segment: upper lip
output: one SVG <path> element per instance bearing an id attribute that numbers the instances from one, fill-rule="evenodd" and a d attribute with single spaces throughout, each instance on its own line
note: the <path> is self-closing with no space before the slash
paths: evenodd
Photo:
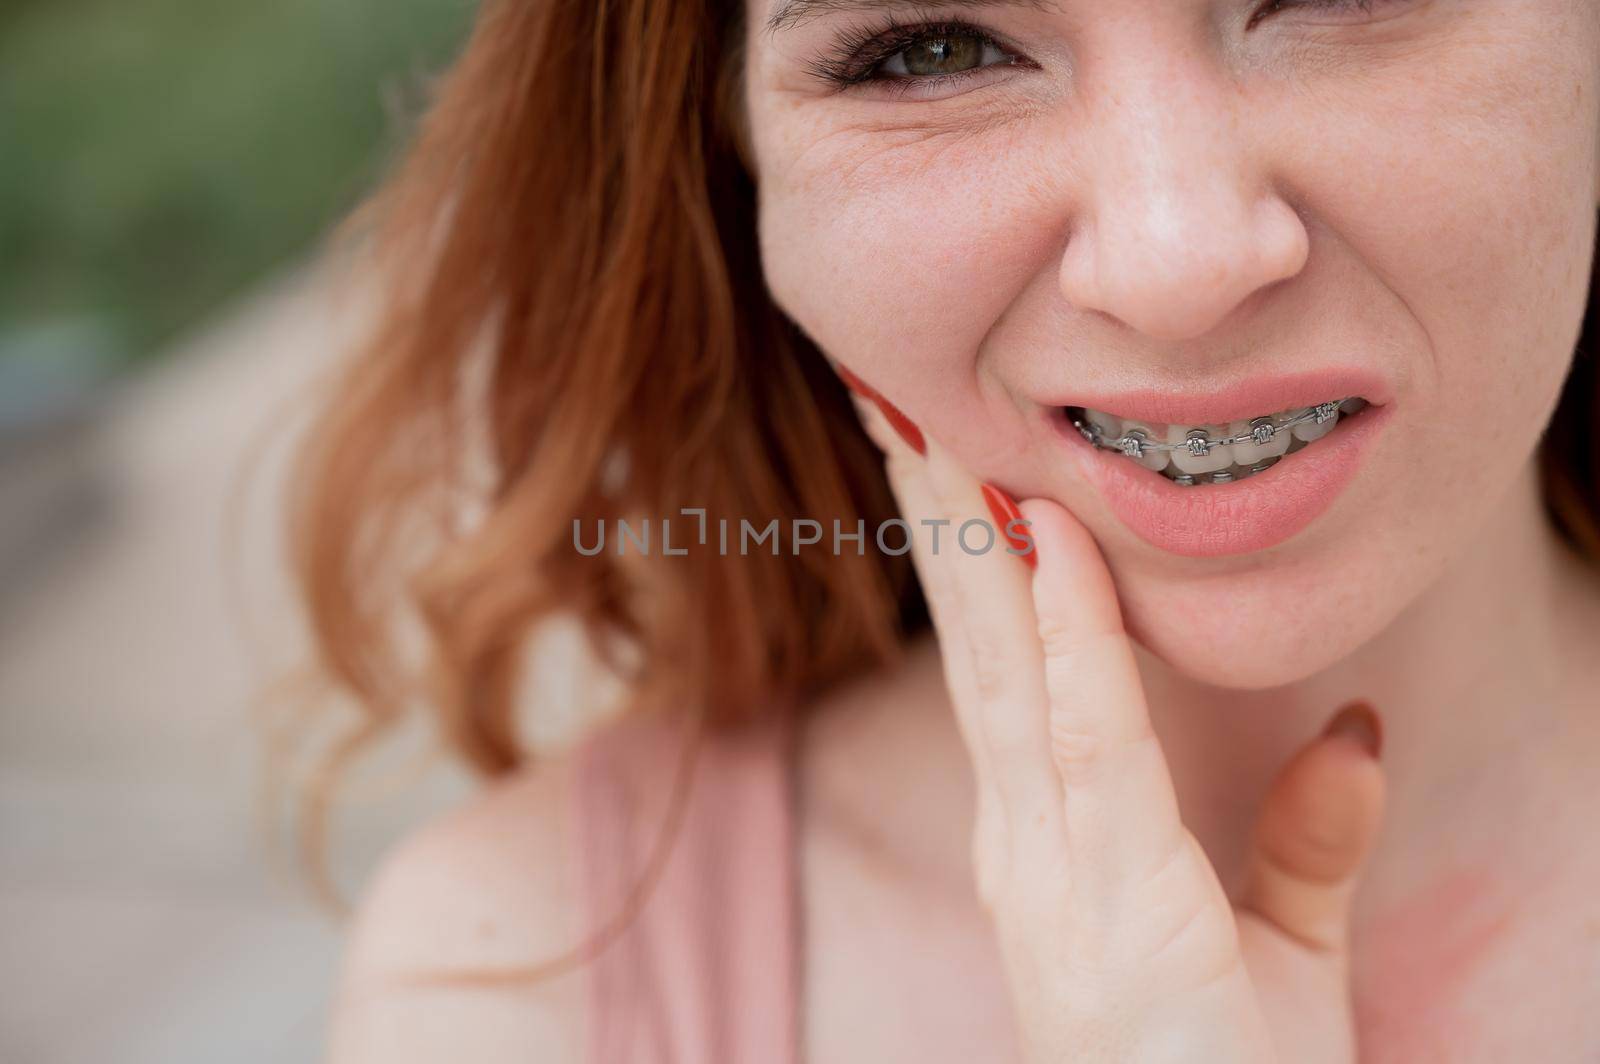
<path id="1" fill-rule="evenodd" d="M 1379 407 L 1392 399 L 1392 388 L 1385 376 L 1373 370 L 1351 367 L 1338 367 L 1288 374 L 1255 377 L 1207 392 L 1188 388 L 1181 391 L 1152 388 L 1115 392 L 1086 390 L 1052 399 L 1048 405 L 1081 407 L 1131 420 L 1170 425 L 1221 424 L 1352 397 L 1360 397 Z"/>

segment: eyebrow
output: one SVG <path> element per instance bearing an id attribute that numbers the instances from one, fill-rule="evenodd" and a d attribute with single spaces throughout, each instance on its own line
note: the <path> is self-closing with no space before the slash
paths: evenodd
<path id="1" fill-rule="evenodd" d="M 769 35 L 830 13 L 854 11 L 858 12 L 903 9 L 922 9 L 930 6 L 981 9 L 1004 7 L 1027 7 L 1039 10 L 1055 9 L 1058 5 L 1057 0 L 937 0 L 932 4 L 924 0 L 776 0 L 777 6 L 766 22 L 765 29 Z"/>

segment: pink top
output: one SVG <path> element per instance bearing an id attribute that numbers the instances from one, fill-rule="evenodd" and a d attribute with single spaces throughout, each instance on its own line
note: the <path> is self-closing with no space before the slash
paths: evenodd
<path id="1" fill-rule="evenodd" d="M 800 1059 L 797 999 L 799 980 L 791 717 L 776 711 L 737 733 L 705 735 L 696 759 L 681 825 L 656 882 L 628 927 L 589 964 L 589 1012 L 586 1059 L 591 1064 L 796 1064 Z M 584 740 L 577 752 L 573 815 L 591 931 L 613 920 L 646 867 L 667 814 L 687 724 L 633 714 L 607 724 Z"/>

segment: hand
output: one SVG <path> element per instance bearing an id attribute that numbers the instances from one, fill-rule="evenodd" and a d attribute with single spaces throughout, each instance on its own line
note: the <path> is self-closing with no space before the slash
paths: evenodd
<path id="1" fill-rule="evenodd" d="M 978 483 L 871 388 L 845 373 L 868 431 L 886 452 L 889 477 L 904 518 L 914 530 L 913 558 L 935 623 L 946 679 L 978 785 L 972 852 L 978 892 L 998 934 L 1025 1059 L 1035 1063 L 1352 1064 L 1357 1056 L 1349 987 L 1349 913 L 1356 880 L 1378 828 L 1384 798 L 1377 719 L 1363 703 L 1353 703 L 1279 771 L 1256 821 L 1247 887 L 1235 908 L 1205 854 L 1181 820 L 1171 778 L 1156 736 L 1111 576 L 1092 537 L 1062 506 L 1039 498 L 1017 508 L 1003 492 Z M 983 555 L 967 555 L 953 541 L 961 522 L 978 517 L 1003 530 L 1009 515 L 1031 521 L 1032 562 L 1007 551 L 1004 535 Z M 946 519 L 936 557 L 925 520 Z"/>

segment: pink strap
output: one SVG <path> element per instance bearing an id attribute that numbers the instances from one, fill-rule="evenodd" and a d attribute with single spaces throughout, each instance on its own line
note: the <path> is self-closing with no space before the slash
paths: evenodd
<path id="1" fill-rule="evenodd" d="M 799 981 L 791 751 L 793 728 L 787 713 L 775 712 L 737 733 L 707 733 L 697 754 L 682 824 L 657 881 L 628 928 L 590 964 L 588 1055 L 589 1064 L 798 1064 L 797 1002 Z M 646 867 L 667 815 L 688 723 L 635 714 L 608 724 L 582 744 L 577 755 L 574 835 L 581 853 L 590 930 L 613 920 Z"/>

